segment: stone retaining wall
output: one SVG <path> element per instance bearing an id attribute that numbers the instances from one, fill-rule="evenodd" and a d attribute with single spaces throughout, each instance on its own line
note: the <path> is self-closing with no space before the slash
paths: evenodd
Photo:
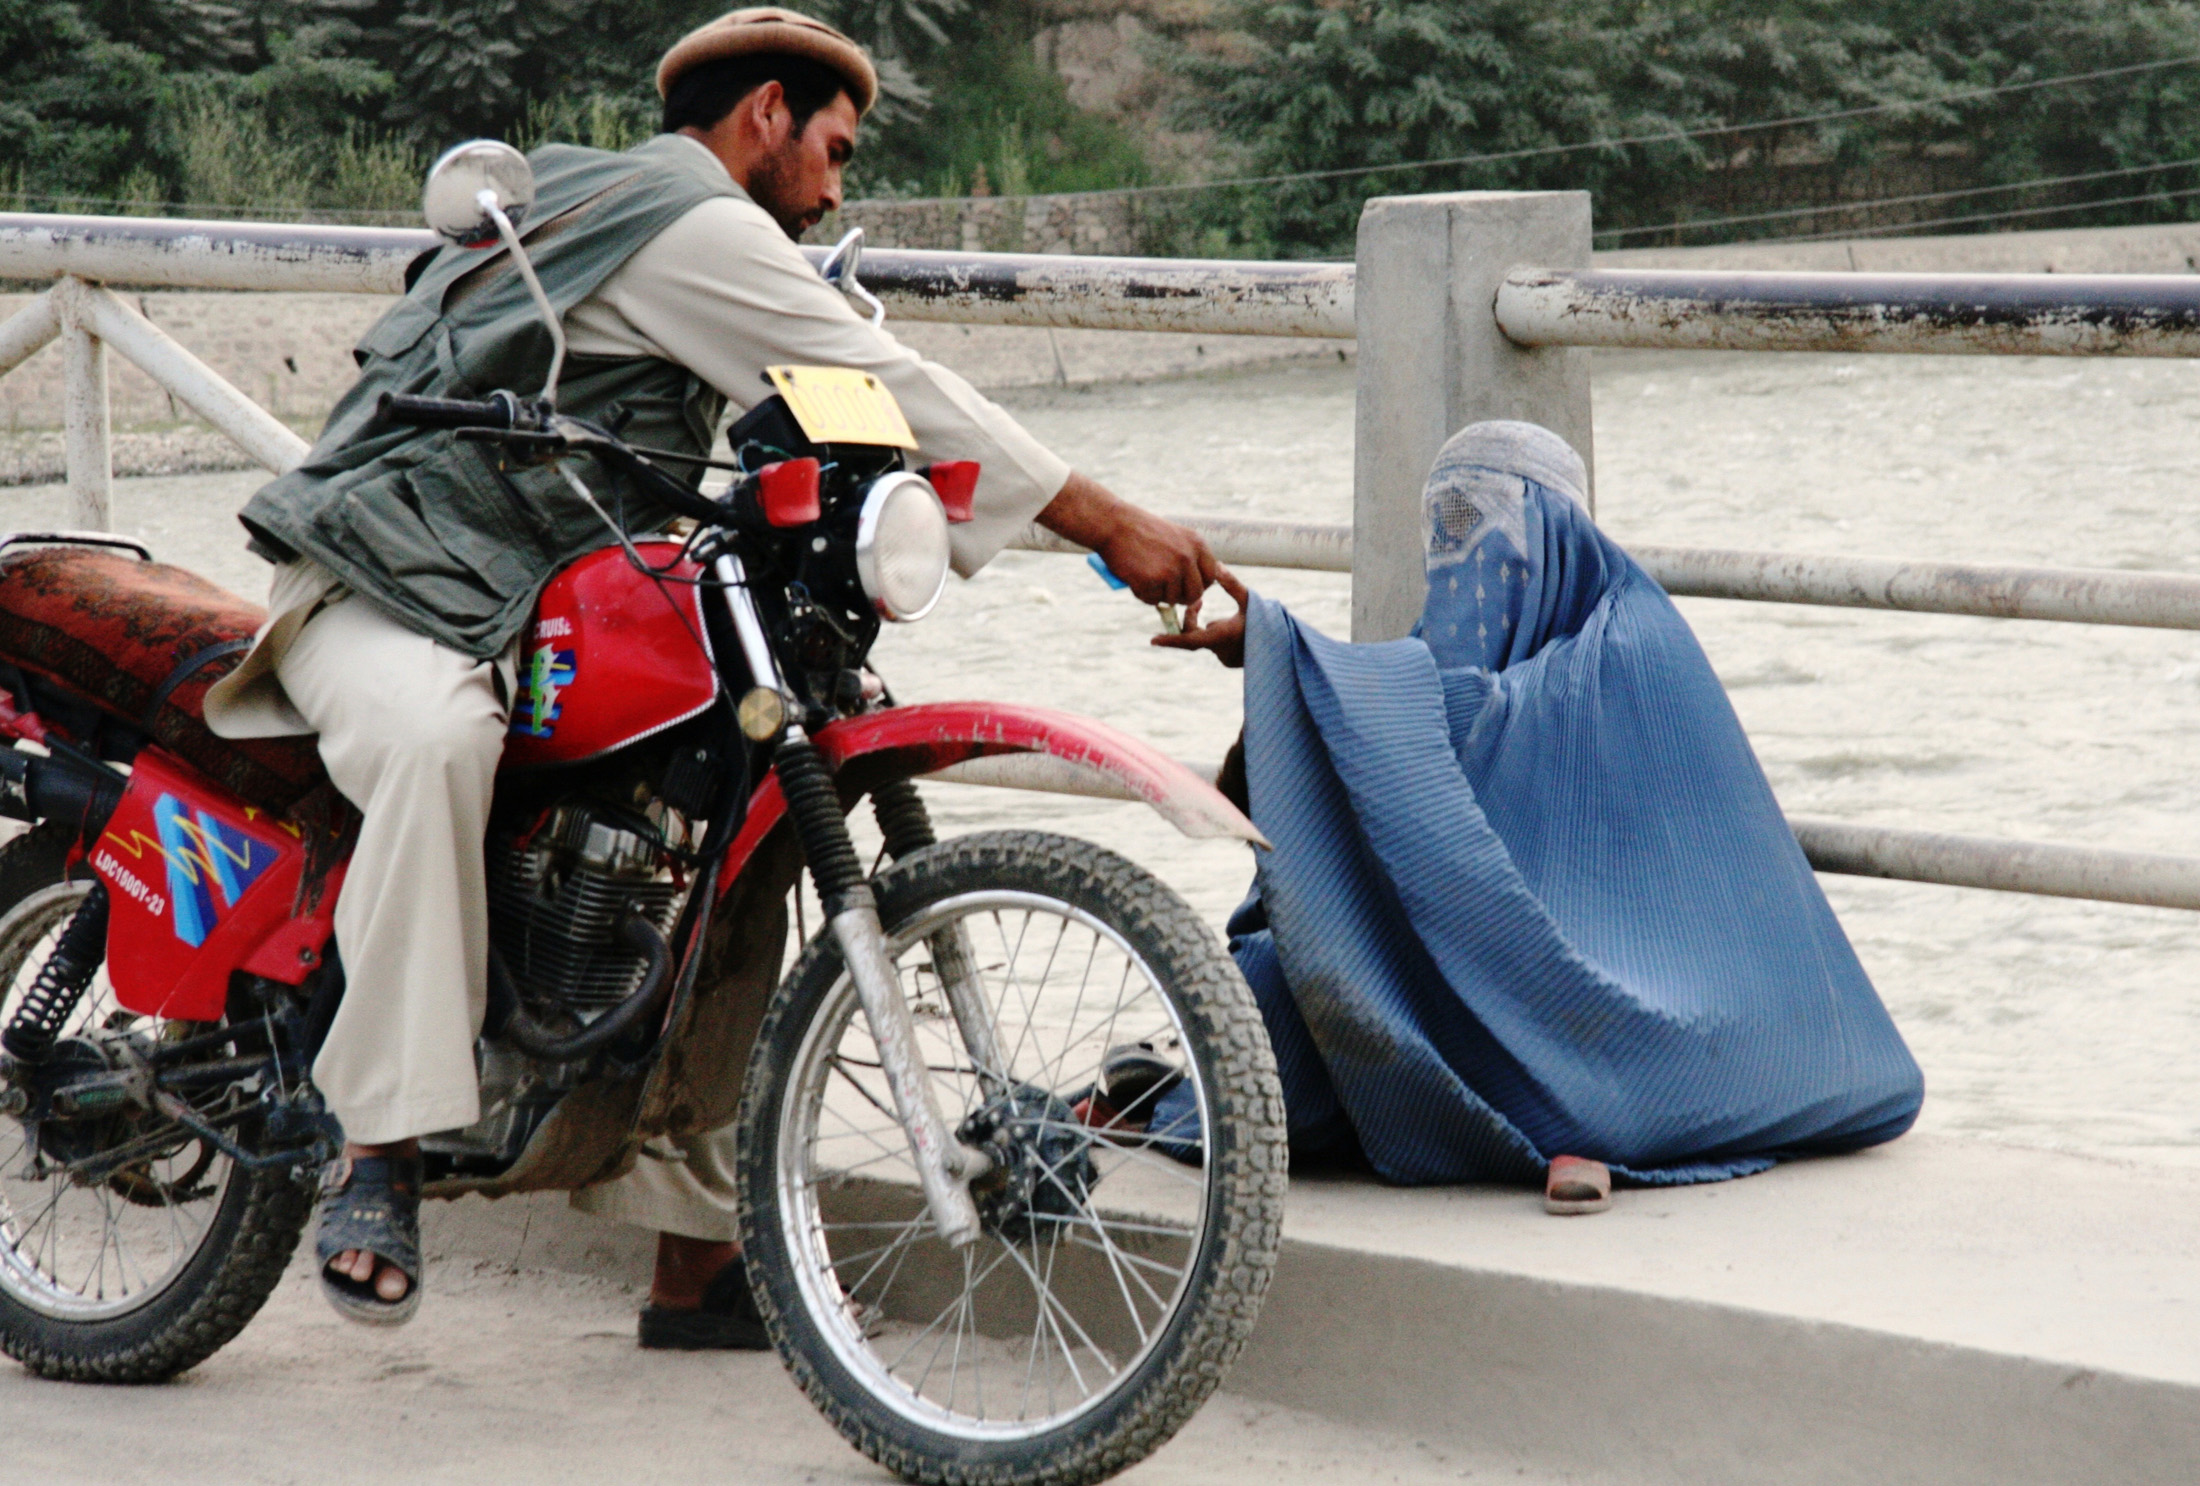
<path id="1" fill-rule="evenodd" d="M 1118 195 L 1097 194 L 1017 197 L 976 197 L 932 200 L 856 202 L 823 221 L 809 239 L 829 243 L 853 226 L 865 228 L 866 246 L 1025 253 L 1066 253 L 1109 256 L 1136 255 L 1143 250 L 1137 199 Z"/>

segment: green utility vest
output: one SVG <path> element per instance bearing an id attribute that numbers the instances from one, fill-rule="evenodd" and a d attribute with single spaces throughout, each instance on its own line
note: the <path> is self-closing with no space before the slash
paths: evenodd
<path id="1" fill-rule="evenodd" d="M 378 422 L 375 408 L 383 392 L 476 399 L 502 387 L 527 396 L 539 391 L 552 355 L 549 335 L 507 250 L 445 246 L 414 262 L 406 295 L 370 329 L 354 351 L 362 375 L 336 407 L 305 463 L 259 489 L 240 515 L 258 552 L 277 561 L 307 555 L 409 627 L 476 659 L 498 654 L 527 622 L 542 586 L 563 566 L 612 539 L 602 522 L 551 467 L 506 466 L 498 446 Z M 686 142 L 668 134 L 621 154 L 554 144 L 533 152 L 538 195 L 522 234 L 547 297 L 561 316 L 591 294 L 649 240 L 707 199 L 740 194 L 727 177 Z M 658 358 L 568 357 L 558 390 L 559 410 L 591 421 L 625 416 L 624 436 L 637 444 L 707 456 L 724 398 L 682 367 Z M 663 522 L 666 513 L 590 459 L 576 469 L 604 507 L 641 532 Z"/>

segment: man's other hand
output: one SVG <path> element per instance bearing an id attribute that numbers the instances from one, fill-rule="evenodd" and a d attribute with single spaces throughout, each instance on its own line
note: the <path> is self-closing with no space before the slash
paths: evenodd
<path id="1" fill-rule="evenodd" d="M 1215 579 L 1238 606 L 1238 612 L 1227 619 L 1200 624 L 1200 610 L 1205 598 L 1194 602 L 1185 612 L 1183 633 L 1155 635 L 1149 642 L 1158 647 L 1211 652 L 1226 668 L 1237 669 L 1243 668 L 1248 598 L 1246 586 L 1226 569 L 1217 568 Z"/>
<path id="2" fill-rule="evenodd" d="M 1073 473 L 1055 498 L 1038 516 L 1039 524 L 1070 541 L 1094 550 L 1141 602 L 1193 605 L 1223 571 L 1201 536 L 1119 498 L 1088 477 Z"/>

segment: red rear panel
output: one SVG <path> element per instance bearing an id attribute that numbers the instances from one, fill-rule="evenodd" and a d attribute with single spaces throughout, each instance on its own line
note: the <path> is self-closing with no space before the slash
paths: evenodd
<path id="1" fill-rule="evenodd" d="M 304 853 L 298 827 L 240 803 L 164 754 L 149 747 L 136 759 L 124 798 L 88 856 L 91 868 L 107 885 L 111 908 L 107 968 L 118 1004 L 134 1013 L 205 1022 L 223 1014 L 231 971 L 243 969 L 295 984 L 317 965 L 328 936 L 338 883 L 332 879 L 313 917 L 292 918 Z"/>
<path id="2" fill-rule="evenodd" d="M 554 578 L 542 595 L 520 659 L 518 689 L 504 758 L 513 765 L 574 762 L 598 756 L 697 715 L 712 703 L 718 688 L 700 608 L 699 567 L 682 561 L 661 581 L 635 571 L 621 548 L 612 547 L 585 556 Z M 637 549 L 653 567 L 673 561 L 680 550 L 675 542 L 638 542 Z"/>

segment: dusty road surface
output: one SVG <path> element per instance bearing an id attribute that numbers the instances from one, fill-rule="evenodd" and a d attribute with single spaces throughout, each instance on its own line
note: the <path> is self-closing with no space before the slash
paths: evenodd
<path id="1" fill-rule="evenodd" d="M 259 1317 L 209 1362 L 169 1386 L 118 1388 L 41 1382 L 0 1358 L 0 1480 L 91 1486 L 346 1486 L 350 1483 L 576 1483 L 665 1486 L 693 1483 L 887 1483 L 894 1479 L 849 1448 L 794 1388 L 774 1355 L 642 1353 L 634 1343 L 635 1316 L 647 1278 L 648 1235 L 563 1212 L 561 1199 L 536 1198 L 533 1217 L 515 1200 L 490 1213 L 432 1205 L 425 1216 L 430 1265 L 426 1302 L 412 1325 L 387 1333 L 344 1323 L 322 1303 L 302 1256 Z M 1466 1461 L 1452 1448 L 1337 1426 L 1309 1415 L 1224 1394 L 1211 1402 L 1175 1442 L 1121 1480 L 1151 1486 L 1244 1482 L 1262 1486 L 1548 1480 L 1510 1463 Z"/>

